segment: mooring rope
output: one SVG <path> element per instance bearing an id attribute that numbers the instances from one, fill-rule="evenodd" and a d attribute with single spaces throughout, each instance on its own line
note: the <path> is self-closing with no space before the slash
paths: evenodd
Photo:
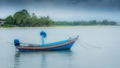
<path id="1" fill-rule="evenodd" d="M 83 41 L 84 40 L 78 40 L 78 41 L 82 47 L 86 48 L 90 47 L 94 48 L 101 49 L 102 47 L 94 45 L 92 45 Z"/>

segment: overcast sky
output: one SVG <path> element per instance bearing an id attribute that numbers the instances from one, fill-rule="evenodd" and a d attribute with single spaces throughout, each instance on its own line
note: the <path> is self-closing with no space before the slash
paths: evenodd
<path id="1" fill-rule="evenodd" d="M 120 0 L 0 0 L 0 18 L 4 18 L 8 16 L 8 15 L 12 15 L 17 11 L 24 9 L 27 9 L 31 14 L 34 13 L 39 17 L 42 16 L 50 16 L 53 20 L 60 21 L 70 21 L 87 20 L 101 20 L 106 19 L 120 22 Z"/>

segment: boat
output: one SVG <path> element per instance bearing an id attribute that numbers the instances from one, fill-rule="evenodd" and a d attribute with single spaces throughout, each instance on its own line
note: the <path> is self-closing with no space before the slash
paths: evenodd
<path id="1" fill-rule="evenodd" d="M 45 44 L 44 41 L 45 36 L 46 38 L 46 33 L 45 32 L 41 32 L 40 34 L 42 37 L 42 44 L 36 44 L 22 43 L 18 40 L 20 39 L 15 39 L 14 42 L 15 47 L 21 52 L 27 52 L 40 51 L 50 51 L 63 50 L 69 50 L 73 45 L 79 37 L 80 36 L 78 36 L 74 38 L 70 38 L 66 40 L 59 41 Z M 23 46 L 26 45 L 28 46 Z M 43 33 L 43 34 L 42 35 L 42 33 Z"/>

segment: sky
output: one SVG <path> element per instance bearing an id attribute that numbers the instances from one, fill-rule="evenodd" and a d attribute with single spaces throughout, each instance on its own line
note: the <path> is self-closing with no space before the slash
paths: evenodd
<path id="1" fill-rule="evenodd" d="M 23 9 L 27 9 L 31 14 L 34 13 L 39 17 L 44 16 L 50 16 L 51 18 L 52 19 L 56 21 L 71 21 L 88 20 L 104 20 L 104 19 L 120 22 L 120 0 L 0 0 L 0 18 L 5 18 L 10 15 L 13 15 L 14 13 Z"/>

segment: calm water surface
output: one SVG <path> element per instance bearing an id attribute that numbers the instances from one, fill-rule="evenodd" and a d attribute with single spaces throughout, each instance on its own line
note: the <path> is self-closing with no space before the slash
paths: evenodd
<path id="1" fill-rule="evenodd" d="M 0 28 L 0 68 L 120 68 L 120 27 L 116 26 L 110 27 L 70 27 L 56 28 L 52 27 L 46 28 Z M 14 45 L 11 44 L 15 38 L 21 39 L 20 40 L 21 42 L 32 43 L 41 43 L 41 39 L 39 35 L 39 33 L 42 29 L 43 30 L 47 32 L 46 44 L 47 43 L 62 40 L 67 39 L 70 37 L 76 37 L 78 34 L 80 37 L 78 40 L 71 49 L 72 50 L 62 51 L 51 51 L 39 52 L 25 53 L 21 53 L 16 51 Z"/>

